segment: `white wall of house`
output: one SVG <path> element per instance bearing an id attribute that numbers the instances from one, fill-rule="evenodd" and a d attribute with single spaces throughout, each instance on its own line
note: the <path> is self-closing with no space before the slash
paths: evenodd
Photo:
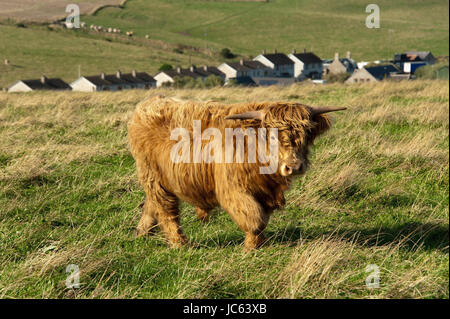
<path id="1" fill-rule="evenodd" d="M 362 61 L 357 63 L 358 69 L 362 69 L 363 68 L 371 62 L 363 61 Z"/>
<path id="2" fill-rule="evenodd" d="M 80 78 L 71 83 L 70 86 L 71 86 L 73 91 L 86 92 L 92 92 L 97 91 L 97 89 L 96 85 L 95 85 L 85 78 L 84 77 L 80 77 Z"/>
<path id="3" fill-rule="evenodd" d="M 225 74 L 225 80 L 231 79 L 232 78 L 236 78 L 237 76 L 237 71 L 226 63 L 223 63 L 217 67 L 219 70 Z"/>
<path id="4" fill-rule="evenodd" d="M 275 65 L 263 55 L 261 54 L 259 55 L 252 60 L 257 61 L 258 61 L 272 70 L 272 74 L 274 74 L 273 72 L 275 68 Z"/>
<path id="5" fill-rule="evenodd" d="M 29 92 L 33 90 L 24 83 L 25 82 L 19 81 L 15 83 L 8 88 L 8 92 Z"/>
<path id="6" fill-rule="evenodd" d="M 269 74 L 266 75 L 268 76 L 279 77 L 284 75 L 282 74 L 289 74 L 290 78 L 294 76 L 294 65 L 290 64 L 277 66 L 265 57 L 265 56 L 261 54 L 259 55 L 252 60 L 257 61 L 258 61 L 269 68 L 270 70 Z"/>
<path id="7" fill-rule="evenodd" d="M 156 85 L 157 87 L 161 87 L 163 83 L 168 82 L 169 82 L 173 83 L 174 82 L 173 78 L 169 76 L 165 73 L 163 72 L 161 72 L 159 73 L 153 77 L 156 81 Z"/>
<path id="8" fill-rule="evenodd" d="M 321 63 L 312 63 L 306 64 L 295 56 L 294 54 L 289 54 L 288 56 L 294 63 L 294 77 L 298 79 L 302 80 L 308 77 L 309 77 L 309 75 L 313 73 L 317 73 L 319 77 L 320 78 L 321 78 L 323 70 L 323 64 Z"/>
<path id="9" fill-rule="evenodd" d="M 289 54 L 288 56 L 294 63 L 294 77 L 296 78 L 300 78 L 303 72 L 304 66 L 304 65 L 303 61 L 299 60 L 294 54 Z"/>
<path id="10" fill-rule="evenodd" d="M 428 63 L 424 62 L 420 61 L 421 62 L 405 62 L 403 65 L 403 72 L 408 73 L 414 73 L 414 72 L 417 68 L 418 67 L 426 65 Z"/>
<path id="11" fill-rule="evenodd" d="M 264 65 L 268 68 L 266 77 L 267 76 L 272 77 L 277 76 L 277 73 L 275 69 L 275 65 L 263 55 L 261 54 L 259 55 L 252 60 L 257 61 L 258 61 Z"/>

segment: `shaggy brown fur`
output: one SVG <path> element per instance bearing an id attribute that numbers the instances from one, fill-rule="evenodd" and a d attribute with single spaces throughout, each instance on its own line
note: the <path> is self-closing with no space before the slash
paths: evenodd
<path id="1" fill-rule="evenodd" d="M 314 139 L 330 127 L 329 118 L 324 114 L 311 116 L 311 108 L 297 103 L 280 102 L 248 103 L 226 105 L 214 103 L 179 102 L 162 97 L 155 97 L 139 104 L 129 124 L 129 140 L 132 154 L 136 161 L 139 179 L 146 193 L 146 198 L 141 219 L 137 228 L 138 235 L 148 234 L 157 224 L 161 227 L 169 243 L 174 246 L 185 244 L 186 240 L 179 223 L 178 201 L 183 200 L 195 206 L 199 219 L 207 221 L 209 211 L 219 204 L 245 233 L 245 249 L 258 248 L 264 241 L 263 231 L 268 223 L 270 215 L 274 210 L 283 206 L 285 202 L 283 192 L 291 185 L 292 175 L 283 176 L 278 169 L 275 174 L 265 175 L 259 173 L 259 167 L 268 165 L 258 163 L 173 163 L 169 156 L 172 146 L 178 142 L 170 139 L 170 132 L 176 128 L 185 128 L 190 131 L 192 144 L 192 130 L 193 120 L 201 120 L 202 131 L 210 127 L 218 128 L 225 140 L 225 128 L 250 127 L 257 128 L 261 127 L 278 129 L 279 149 L 279 167 L 283 164 L 296 168 L 294 174 L 304 173 L 308 165 L 308 149 L 312 144 Z M 226 120 L 227 116 L 256 110 L 265 113 L 263 120 Z M 203 146 L 210 141 L 201 141 Z"/>

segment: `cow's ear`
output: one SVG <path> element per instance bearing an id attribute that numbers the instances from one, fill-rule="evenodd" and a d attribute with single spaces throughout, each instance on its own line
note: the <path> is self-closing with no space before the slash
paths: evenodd
<path id="1" fill-rule="evenodd" d="M 318 115 L 314 115 L 312 119 L 313 119 L 314 125 L 313 129 L 311 131 L 313 138 L 327 131 L 331 126 L 331 122 L 329 116 L 325 114 L 320 114 Z"/>
<path id="2" fill-rule="evenodd" d="M 313 137 L 314 138 L 328 130 L 330 128 L 331 124 L 330 118 L 325 113 L 333 112 L 337 111 L 346 110 L 346 107 L 309 107 L 311 113 L 312 119 L 315 124 L 313 129 L 311 130 Z"/>
<path id="3" fill-rule="evenodd" d="M 261 121 L 264 119 L 265 115 L 265 113 L 261 111 L 252 111 L 248 112 L 230 115 L 225 117 L 225 119 L 230 120 L 257 120 Z"/>

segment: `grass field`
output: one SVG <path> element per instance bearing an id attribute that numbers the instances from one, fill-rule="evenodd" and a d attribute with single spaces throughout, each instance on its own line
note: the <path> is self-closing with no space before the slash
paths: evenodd
<path id="1" fill-rule="evenodd" d="M 238 53 L 256 56 L 264 49 L 271 50 L 276 49 L 289 53 L 293 48 L 313 50 L 322 58 L 332 58 L 337 50 L 343 54 L 349 49 L 356 59 L 392 59 L 394 53 L 410 49 L 430 50 L 437 55 L 448 55 L 449 48 L 448 23 L 448 1 L 442 0 L 423 1 L 417 0 L 408 0 L 394 1 L 382 0 L 376 2 L 380 9 L 380 29 L 368 29 L 365 25 L 366 18 L 369 14 L 364 11 L 369 2 L 362 0 L 336 1 L 330 0 L 278 0 L 266 2 L 238 2 L 197 0 L 191 1 L 169 0 L 133 0 L 127 2 L 124 9 L 114 8 L 105 8 L 93 16 L 83 17 L 87 22 L 108 26 L 118 26 L 125 30 L 134 30 L 137 35 L 142 37 L 147 33 L 153 38 L 175 43 L 184 43 L 202 47 L 208 46 L 217 49 L 228 47 Z"/>
<path id="2" fill-rule="evenodd" d="M 0 58 L 10 59 L 11 65 L 4 65 L 2 59 L 0 66 L 0 87 L 7 87 L 19 79 L 39 78 L 43 73 L 50 77 L 59 77 L 70 83 L 78 78 L 78 67 L 80 66 L 81 75 L 94 75 L 102 72 L 114 73 L 119 69 L 123 72 L 129 73 L 133 69 L 154 75 L 162 63 L 169 63 L 173 65 L 189 65 L 189 61 L 198 65 L 211 64 L 219 64 L 218 60 L 200 52 L 188 51 L 185 55 L 174 52 L 175 46 L 154 41 L 127 40 L 126 36 L 108 38 L 103 35 L 91 35 L 80 31 L 58 30 L 51 31 L 45 26 L 31 26 L 24 29 L 9 25 L 0 25 Z"/>
<path id="3" fill-rule="evenodd" d="M 381 29 L 369 29 L 365 27 L 367 1 L 359 0 L 340 1 L 322 0 L 279 0 L 266 2 L 240 2 L 197 0 L 190 1 L 174 0 L 129 0 L 123 8 L 105 8 L 92 15 L 81 16 L 81 21 L 106 27 L 119 28 L 124 31 L 134 30 L 135 36 L 131 39 L 100 34 L 94 34 L 79 30 L 49 30 L 46 26 L 29 25 L 25 28 L 18 28 L 13 24 L 4 21 L 0 27 L 0 87 L 7 87 L 19 79 L 39 78 L 43 73 L 50 77 L 60 77 L 69 82 L 77 79 L 79 64 L 83 75 L 92 75 L 102 72 L 113 73 L 118 69 L 127 72 L 134 68 L 154 74 L 163 63 L 186 66 L 191 63 L 199 65 L 207 64 L 218 65 L 224 60 L 218 54 L 222 48 L 229 48 L 240 57 L 256 56 L 264 49 L 291 52 L 293 48 L 312 50 L 322 58 L 332 58 L 335 52 L 351 51 L 355 60 L 393 59 L 393 54 L 407 50 L 431 50 L 435 56 L 449 55 L 448 1 L 438 0 L 379 1 Z M 3 65 L 4 58 L 12 61 L 10 66 Z M 150 35 L 150 40 L 144 39 L 145 35 Z"/>
<path id="4" fill-rule="evenodd" d="M 0 0 L 0 20 L 6 20 L 8 19 L 19 22 L 36 22 L 40 23 L 45 22 L 51 22 L 63 19 L 67 16 L 66 7 L 69 4 L 76 4 L 79 6 L 81 14 L 89 14 L 106 5 L 118 5 L 122 3 L 122 0 L 42 0 L 37 1 L 33 0 L 23 0 L 19 1 L 11 0 Z"/>
<path id="5" fill-rule="evenodd" d="M 162 90 L 91 93 L 62 93 L 0 94 L 0 298 L 36 297 L 53 298 L 98 298 L 102 297 L 157 298 L 449 298 L 449 85 L 448 81 L 411 81 L 413 82 L 315 86 L 305 84 L 282 88 L 222 88 L 207 90 Z M 126 124 L 137 103 L 149 96 L 160 93 L 184 99 L 213 100 L 224 102 L 263 100 L 300 101 L 314 105 L 349 106 L 349 111 L 334 114 L 334 128 L 318 140 L 312 156 L 312 167 L 305 176 L 297 180 L 288 195 L 288 206 L 274 214 L 267 230 L 269 241 L 261 250 L 245 253 L 242 248 L 243 235 L 224 211 L 218 209 L 206 226 L 197 221 L 192 207 L 182 203 L 182 223 L 191 245 L 181 249 L 168 249 L 160 233 L 152 237 L 136 239 L 132 233 L 138 221 L 144 194 L 138 184 L 133 160 L 128 149 Z M 66 268 L 70 264 L 77 264 L 81 271 L 81 288 L 69 290 L 65 288 Z M 365 286 L 366 266 L 376 264 L 380 271 L 380 288 L 370 289 Z"/>

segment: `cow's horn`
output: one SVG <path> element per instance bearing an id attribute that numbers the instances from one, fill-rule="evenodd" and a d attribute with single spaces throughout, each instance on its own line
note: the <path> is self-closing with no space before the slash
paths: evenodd
<path id="1" fill-rule="evenodd" d="M 225 119 L 237 119 L 246 120 L 250 119 L 259 120 L 263 120 L 264 118 L 264 113 L 260 111 L 251 111 L 249 112 L 248 112 L 237 114 L 227 116 Z"/>
<path id="2" fill-rule="evenodd" d="M 348 109 L 345 107 L 311 107 L 311 112 L 312 116 L 318 115 L 322 114 L 337 111 L 344 110 Z"/>

